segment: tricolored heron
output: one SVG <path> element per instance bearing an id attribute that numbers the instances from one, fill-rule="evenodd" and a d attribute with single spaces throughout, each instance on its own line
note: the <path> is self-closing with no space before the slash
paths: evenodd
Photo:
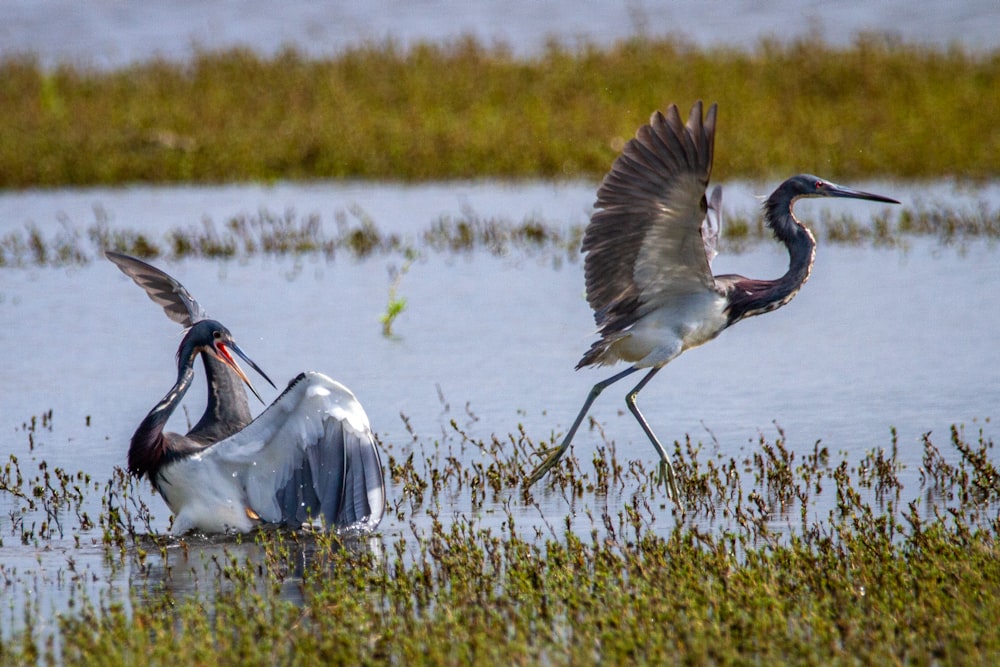
<path id="1" fill-rule="evenodd" d="M 297 526 L 316 520 L 338 530 L 368 532 L 379 524 L 385 509 L 385 489 L 381 463 L 367 415 L 354 395 L 347 388 L 319 372 L 300 373 L 265 411 L 252 421 L 243 384 L 260 397 L 232 355 L 240 357 L 273 386 L 266 374 L 242 351 L 227 328 L 211 318 L 180 283 L 162 271 L 138 259 L 109 251 L 105 255 L 147 292 L 152 300 L 162 306 L 169 317 L 187 328 L 177 354 L 178 375 L 174 386 L 144 419 L 132 437 L 128 455 L 128 471 L 137 477 L 146 475 L 174 513 L 173 531 L 179 534 L 195 529 L 207 532 L 247 531 L 263 523 Z M 164 427 L 193 382 L 195 357 L 202 356 L 209 388 L 205 414 L 186 435 L 164 432 Z"/>
<path id="2" fill-rule="evenodd" d="M 568 447 L 593 402 L 606 387 L 642 369 L 650 369 L 626 397 L 627 406 L 660 456 L 660 480 L 665 476 L 671 496 L 679 503 L 678 489 L 669 456 L 638 409 L 635 398 L 661 368 L 686 350 L 703 344 L 742 319 L 775 310 L 789 302 L 808 279 L 814 259 L 815 241 L 810 231 L 793 216 L 792 207 L 802 197 L 843 197 L 898 204 L 897 200 L 840 186 L 812 175 L 801 174 L 784 181 L 764 203 L 765 222 L 790 255 L 788 272 L 776 280 L 751 279 L 736 275 L 712 275 L 710 268 L 721 225 L 721 189 L 717 186 L 709 199 L 705 195 L 712 167 L 717 106 L 713 103 L 704 117 L 700 101 L 693 106 L 685 126 L 674 104 L 664 114 L 657 111 L 625 146 L 598 189 L 595 210 L 584 236 L 581 251 L 586 253 L 585 266 L 587 301 L 594 311 L 600 337 L 583 356 L 576 367 L 632 362 L 628 368 L 594 385 L 562 443 L 533 471 L 526 485 L 534 484 L 556 463 Z"/>

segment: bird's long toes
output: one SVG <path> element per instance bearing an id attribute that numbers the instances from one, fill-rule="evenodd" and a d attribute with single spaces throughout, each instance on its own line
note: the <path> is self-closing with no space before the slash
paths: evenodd
<path id="1" fill-rule="evenodd" d="M 660 459 L 659 472 L 657 480 L 657 486 L 663 485 L 666 489 L 668 494 L 675 504 L 681 505 L 679 492 L 676 481 L 675 475 L 672 467 L 668 461 Z"/>
<path id="2" fill-rule="evenodd" d="M 562 454 L 561 450 L 557 449 L 555 451 L 548 453 L 544 461 L 538 466 L 534 470 L 527 479 L 525 483 L 525 488 L 531 487 L 545 475 L 558 461 Z"/>

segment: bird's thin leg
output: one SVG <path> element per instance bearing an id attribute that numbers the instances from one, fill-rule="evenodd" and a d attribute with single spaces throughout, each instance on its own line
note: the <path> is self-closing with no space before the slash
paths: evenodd
<path id="1" fill-rule="evenodd" d="M 638 370 L 636 367 L 631 367 L 615 375 L 594 385 L 570 429 L 559 447 L 550 453 L 546 458 L 532 473 L 524 486 L 529 487 L 535 483 L 551 469 L 566 451 L 590 407 L 603 390 L 612 384 Z"/>
<path id="2" fill-rule="evenodd" d="M 662 367 L 654 367 L 629 393 L 626 398 L 626 404 L 661 457 L 659 481 L 663 482 L 665 476 L 668 487 L 668 491 L 675 503 L 680 504 L 680 499 L 673 469 L 668 454 L 657 438 L 641 413 L 636 403 L 636 399 L 638 394 L 660 369 Z"/>

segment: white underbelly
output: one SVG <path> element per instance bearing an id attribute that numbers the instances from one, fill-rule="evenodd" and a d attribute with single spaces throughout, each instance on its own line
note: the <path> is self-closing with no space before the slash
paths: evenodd
<path id="1" fill-rule="evenodd" d="M 633 362 L 640 367 L 651 367 L 663 365 L 686 350 L 703 344 L 714 338 L 726 327 L 725 300 L 721 295 L 706 293 L 702 295 L 693 295 L 683 300 L 676 300 L 644 317 L 630 328 L 626 337 L 616 343 L 615 347 L 621 358 Z"/>
<path id="2" fill-rule="evenodd" d="M 194 529 L 212 533 L 225 532 L 246 532 L 254 528 L 258 523 L 247 514 L 247 498 L 240 477 L 223 470 L 213 461 L 206 461 L 197 455 L 170 464 L 160 471 L 158 488 L 174 515 L 173 533 L 180 534 Z"/>

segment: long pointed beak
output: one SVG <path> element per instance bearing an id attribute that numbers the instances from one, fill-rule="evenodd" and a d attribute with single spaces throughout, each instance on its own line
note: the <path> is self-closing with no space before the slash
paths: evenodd
<path id="1" fill-rule="evenodd" d="M 251 367 L 274 388 L 277 388 L 273 382 L 260 367 L 245 354 L 239 346 L 232 342 L 229 346 L 235 352 Z"/>
<path id="2" fill-rule="evenodd" d="M 226 344 L 218 343 L 217 346 L 222 353 L 219 357 L 221 361 L 225 363 L 243 380 L 250 390 L 258 399 L 263 405 L 265 403 L 252 384 L 248 377 L 228 352 L 231 349 L 271 385 L 276 388 L 273 382 L 262 370 L 259 366 L 246 355 L 239 346 L 232 342 Z"/>
<path id="3" fill-rule="evenodd" d="M 866 192 L 834 184 L 828 182 L 826 192 L 827 196 L 860 199 L 895 204 L 901 204 L 897 200 L 880 195 Z"/>

